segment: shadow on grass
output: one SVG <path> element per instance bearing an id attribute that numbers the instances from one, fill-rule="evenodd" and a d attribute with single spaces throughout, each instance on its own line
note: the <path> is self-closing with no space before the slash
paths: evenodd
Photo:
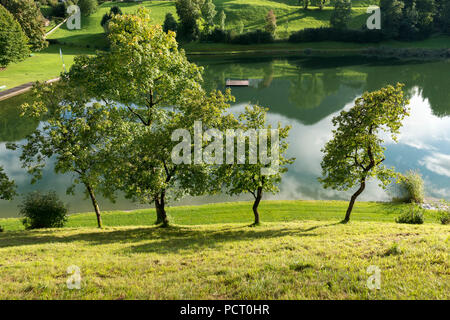
<path id="1" fill-rule="evenodd" d="M 317 236 L 317 234 L 308 232 L 325 225 L 321 225 L 314 228 L 304 229 L 294 229 L 286 228 L 262 230 L 258 228 L 248 228 L 248 226 L 227 227 L 215 230 L 194 230 L 188 227 L 172 226 L 166 228 L 152 227 L 110 231 L 106 230 L 101 231 L 77 234 L 66 236 L 58 236 L 54 235 L 54 230 L 18 232 L 9 232 L 3 235 L 0 234 L 0 248 L 56 243 L 86 242 L 90 245 L 99 245 L 115 243 L 128 243 L 132 245 L 124 250 L 130 252 L 137 252 L 174 253 L 186 250 L 194 250 L 206 248 L 217 248 L 221 243 L 231 242 L 273 238 L 288 236 L 306 237 Z M 137 245 L 133 245 L 133 243 L 145 241 L 147 240 L 151 242 Z"/>
<path id="2" fill-rule="evenodd" d="M 308 237 L 318 236 L 317 234 L 304 232 L 303 230 L 293 229 L 261 230 L 247 227 L 232 229 L 209 232 L 191 232 L 186 236 L 169 238 L 129 247 L 126 251 L 136 253 L 146 253 L 150 252 L 163 254 L 168 253 L 177 253 L 188 250 L 195 251 L 207 248 L 213 249 L 220 247 L 221 244 L 229 242 L 246 241 L 251 240 L 275 238 L 285 236 Z"/>

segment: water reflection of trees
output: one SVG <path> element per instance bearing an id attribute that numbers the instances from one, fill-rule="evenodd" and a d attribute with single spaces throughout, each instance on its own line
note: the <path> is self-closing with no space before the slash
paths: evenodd
<path id="1" fill-rule="evenodd" d="M 405 83 L 406 89 L 411 93 L 413 88 L 418 87 L 423 98 L 428 99 L 434 114 L 441 117 L 450 115 L 450 91 L 447 87 L 450 76 L 450 62 L 443 61 L 437 62 L 400 62 L 396 60 L 369 60 L 357 57 L 308 59 L 302 58 L 268 58 L 260 59 L 256 57 L 252 60 L 241 59 L 217 63 L 209 61 L 206 65 L 205 76 L 206 84 L 215 88 L 224 88 L 225 79 L 234 77 L 256 79 L 260 79 L 257 86 L 248 88 L 233 88 L 233 94 L 237 97 L 237 101 L 257 103 L 271 108 L 273 112 L 280 113 L 288 117 L 297 119 L 306 124 L 314 124 L 330 114 L 339 110 L 364 91 L 376 90 L 388 84 Z"/>
<path id="2" fill-rule="evenodd" d="M 38 122 L 34 120 L 24 118 L 20 116 L 20 105 L 24 103 L 29 101 L 31 95 L 27 94 L 23 94 L 6 100 L 0 101 L 0 142 L 9 142 L 18 141 L 24 139 L 27 135 L 32 133 L 38 125 Z"/>
<path id="3" fill-rule="evenodd" d="M 229 59 L 218 58 L 198 61 L 205 67 L 205 86 L 209 89 L 224 89 L 226 78 L 246 78 L 255 80 L 250 88 L 233 88 L 233 94 L 237 97 L 236 101 L 258 103 L 288 117 L 297 119 L 305 124 L 313 124 L 339 110 L 364 91 L 376 90 L 388 84 L 405 83 L 407 90 L 411 93 L 413 88 L 418 87 L 423 98 L 428 100 L 435 115 L 441 117 L 450 116 L 450 61 L 430 62 L 401 62 L 393 60 L 370 60 L 352 57 L 340 58 L 325 58 L 315 59 L 295 58 L 247 57 L 249 58 Z M 38 122 L 20 117 L 19 105 L 30 100 L 30 94 L 25 94 L 0 102 L 0 142 L 21 140 L 36 128 Z"/>

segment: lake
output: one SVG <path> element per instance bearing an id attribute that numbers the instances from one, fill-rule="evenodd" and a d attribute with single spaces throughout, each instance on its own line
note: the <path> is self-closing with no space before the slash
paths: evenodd
<path id="1" fill-rule="evenodd" d="M 400 173 L 412 169 L 420 171 L 425 181 L 427 197 L 450 199 L 450 61 L 430 62 L 402 62 L 394 60 L 371 60 L 355 57 L 334 58 L 272 57 L 254 55 L 246 57 L 196 57 L 191 60 L 205 67 L 204 80 L 206 89 L 224 89 L 226 79 L 249 79 L 250 87 L 233 88 L 232 92 L 236 99 L 231 112 L 241 112 L 246 105 L 255 103 L 270 109 L 268 120 L 273 123 L 281 122 L 292 126 L 289 139 L 290 143 L 288 155 L 296 158 L 296 162 L 289 167 L 289 171 L 284 177 L 278 195 L 266 195 L 265 199 L 348 199 L 350 192 L 339 192 L 323 189 L 317 180 L 321 173 L 320 163 L 322 158 L 321 148 L 331 137 L 332 124 L 331 119 L 344 109 L 352 106 L 355 99 L 366 91 L 376 90 L 388 84 L 403 83 L 411 103 L 411 116 L 405 120 L 398 143 L 386 139 L 386 165 L 395 167 Z M 81 187 L 75 196 L 67 196 L 64 191 L 73 177 L 69 175 L 55 175 L 50 162 L 44 172 L 43 179 L 34 185 L 30 185 L 30 177 L 21 167 L 17 152 L 5 149 L 6 142 L 20 141 L 39 124 L 22 120 L 19 116 L 18 105 L 28 99 L 25 95 L 0 102 L 0 163 L 8 175 L 16 181 L 19 193 L 26 193 L 35 190 L 55 190 L 69 206 L 72 212 L 92 211 L 90 201 L 84 198 Z M 379 188 L 376 181 L 371 181 L 360 200 L 387 201 L 391 195 Z M 132 203 L 120 198 L 115 205 L 101 198 L 100 203 L 102 210 L 130 210 L 147 206 Z M 21 198 L 17 197 L 14 201 L 0 200 L 0 217 L 16 217 Z M 232 200 L 225 196 L 186 198 L 170 205 L 197 204 Z M 235 199 L 251 199 L 247 195 L 243 196 Z"/>

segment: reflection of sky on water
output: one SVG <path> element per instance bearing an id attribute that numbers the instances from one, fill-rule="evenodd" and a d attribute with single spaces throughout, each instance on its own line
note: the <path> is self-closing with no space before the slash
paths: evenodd
<path id="1" fill-rule="evenodd" d="M 421 97 L 420 93 L 415 88 L 411 100 L 411 115 L 406 119 L 397 144 L 386 136 L 386 165 L 395 167 L 397 171 L 402 172 L 412 169 L 418 169 L 424 177 L 427 195 L 431 197 L 450 199 L 450 117 L 440 118 L 433 115 L 429 103 Z M 332 118 L 339 114 L 339 111 L 329 115 L 320 121 L 312 125 L 304 125 L 300 121 L 286 117 L 277 113 L 269 113 L 268 120 L 274 124 L 280 122 L 284 125 L 291 125 L 288 156 L 297 158 L 295 163 L 290 166 L 282 181 L 279 194 L 275 195 L 266 194 L 266 199 L 281 199 L 285 200 L 296 199 L 338 199 L 347 200 L 352 192 L 341 192 L 322 188 L 317 179 L 321 174 L 322 149 L 325 144 L 332 136 Z M 371 180 L 360 198 L 362 200 L 375 201 L 386 201 L 390 199 L 390 195 L 378 186 L 377 180 Z M 243 112 L 246 102 L 232 106 L 232 112 L 236 114 Z M 353 100 L 343 107 L 347 109 L 353 105 Z M 208 200 L 202 197 L 197 204 Z M 189 204 L 192 199 L 183 201 L 183 204 Z M 225 198 L 214 198 L 214 200 L 222 200 Z M 252 199 L 248 196 L 241 199 Z"/>
<path id="2" fill-rule="evenodd" d="M 412 169 L 418 169 L 425 179 L 427 195 L 433 197 L 450 199 L 450 117 L 440 118 L 433 115 L 428 101 L 422 99 L 419 93 L 415 90 L 411 99 L 411 116 L 406 119 L 397 144 L 387 137 L 386 165 L 395 167 L 397 171 L 402 172 Z M 305 126 L 296 120 L 288 119 L 277 114 L 271 114 L 269 118 L 271 122 L 279 122 L 291 125 L 289 155 L 297 158 L 296 162 L 290 167 L 282 186 L 279 198 L 284 199 L 348 199 L 349 193 L 336 192 L 331 190 L 324 190 L 316 180 L 321 174 L 320 164 L 322 157 L 321 149 L 332 136 L 331 132 L 332 126 L 331 119 L 340 112 L 335 112 L 313 125 Z M 390 199 L 385 191 L 380 188 L 376 182 L 372 181 L 360 199 L 380 201 Z M 347 104 L 345 108 L 351 107 L 353 102 Z"/>

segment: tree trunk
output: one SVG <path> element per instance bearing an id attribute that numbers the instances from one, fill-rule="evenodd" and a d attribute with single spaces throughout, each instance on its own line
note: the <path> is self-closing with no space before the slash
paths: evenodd
<path id="1" fill-rule="evenodd" d="M 98 228 L 102 228 L 102 222 L 100 210 L 98 204 L 93 190 L 90 185 L 86 185 L 86 187 L 92 202 L 96 215 L 97 218 Z"/>
<path id="2" fill-rule="evenodd" d="M 168 227 L 169 223 L 165 209 L 165 191 L 162 191 L 159 197 L 157 195 L 155 198 L 155 206 L 157 215 L 157 219 L 155 224 L 160 224 L 164 227 Z"/>
<path id="3" fill-rule="evenodd" d="M 253 206 L 253 210 L 255 221 L 254 220 L 254 225 L 259 225 L 260 223 L 260 219 L 258 209 L 259 204 L 262 198 L 262 187 L 258 187 L 257 192 Z"/>
<path id="4" fill-rule="evenodd" d="M 364 191 L 366 183 L 364 178 L 361 182 L 360 188 L 352 195 L 348 208 L 346 214 L 345 219 L 342 221 L 345 223 L 349 222 L 351 213 L 353 209 L 355 203 L 358 196 Z"/>

